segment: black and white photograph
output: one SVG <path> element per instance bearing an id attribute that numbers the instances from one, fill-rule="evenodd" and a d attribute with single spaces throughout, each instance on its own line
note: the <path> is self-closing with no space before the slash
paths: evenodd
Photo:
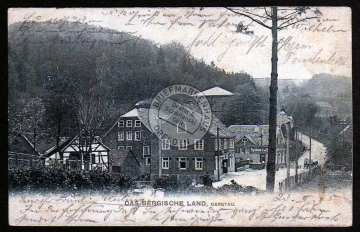
<path id="1" fill-rule="evenodd" d="M 353 164 L 352 11 L 350 7 L 276 6 L 254 7 L 156 7 L 94 8 L 8 8 L 8 212 L 10 226 L 185 226 L 234 227 L 347 227 L 353 225 Z"/>

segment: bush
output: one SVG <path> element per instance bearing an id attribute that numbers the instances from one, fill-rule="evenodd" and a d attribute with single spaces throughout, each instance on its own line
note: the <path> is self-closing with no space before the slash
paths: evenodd
<path id="1" fill-rule="evenodd" d="M 176 178 L 175 177 L 163 176 L 159 176 L 155 181 L 153 185 L 154 188 L 162 188 L 166 190 L 167 191 L 173 191 L 178 189 L 179 188 L 179 184 Z"/>
<path id="2" fill-rule="evenodd" d="M 49 192 L 68 191 L 72 192 L 87 191 L 120 192 L 126 191 L 133 187 L 133 180 L 129 177 L 121 173 L 116 173 L 107 171 L 97 170 L 85 171 L 81 170 L 66 170 L 59 168 L 28 168 L 24 169 L 18 168 L 11 168 L 8 172 L 8 183 L 10 191 L 21 191 L 44 192 Z"/>

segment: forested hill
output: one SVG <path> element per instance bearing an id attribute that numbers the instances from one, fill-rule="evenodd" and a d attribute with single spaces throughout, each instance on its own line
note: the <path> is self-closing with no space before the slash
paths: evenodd
<path id="1" fill-rule="evenodd" d="M 218 86 L 230 91 L 243 93 L 240 98 L 248 98 L 243 107 L 234 106 L 239 109 L 254 110 L 262 113 L 257 115 L 257 119 L 243 111 L 240 119 L 228 119 L 226 124 L 241 123 L 263 123 L 268 108 L 266 95 L 261 89 L 257 89 L 251 76 L 246 73 L 228 73 L 216 67 L 213 63 L 209 65 L 201 60 L 194 59 L 183 46 L 177 43 L 172 43 L 160 46 L 137 35 L 79 23 L 49 22 L 38 23 L 30 22 L 13 24 L 9 26 L 9 130 L 36 133 L 39 139 L 42 132 L 45 138 L 52 137 L 57 139 L 62 136 L 68 136 L 84 126 L 95 130 L 100 134 L 108 129 L 120 115 L 133 108 L 136 102 L 155 96 L 160 90 L 174 84 L 185 84 L 190 85 L 202 91 L 206 89 Z"/>
<path id="2" fill-rule="evenodd" d="M 127 33 L 112 30 L 78 23 L 67 23 L 63 24 L 51 22 L 39 23 L 14 24 L 9 27 L 9 74 L 10 96 L 16 98 L 18 92 L 25 93 L 26 97 L 41 96 L 46 90 L 45 86 L 48 81 L 60 77 L 72 80 L 79 94 L 85 93 L 92 88 L 101 88 L 105 98 L 113 100 L 118 104 L 127 101 L 133 102 L 153 96 L 161 89 L 172 84 L 188 84 L 202 90 L 216 86 L 222 87 L 230 91 L 235 91 L 236 87 L 245 83 L 254 84 L 251 77 L 245 73 L 228 74 L 212 65 L 208 65 L 191 57 L 181 45 L 173 43 L 159 47 L 152 42 Z"/>

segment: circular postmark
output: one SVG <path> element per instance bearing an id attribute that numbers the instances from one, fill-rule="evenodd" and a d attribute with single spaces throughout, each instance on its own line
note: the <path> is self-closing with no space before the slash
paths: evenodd
<path id="1" fill-rule="evenodd" d="M 204 95 L 199 91 L 197 89 L 187 85 L 172 85 L 160 91 L 152 100 L 149 110 L 149 120 L 151 128 L 158 138 L 162 140 L 165 147 L 176 146 L 180 149 L 186 149 L 187 146 L 194 144 L 197 140 L 202 139 L 209 129 L 211 125 L 212 113 L 210 104 Z"/>

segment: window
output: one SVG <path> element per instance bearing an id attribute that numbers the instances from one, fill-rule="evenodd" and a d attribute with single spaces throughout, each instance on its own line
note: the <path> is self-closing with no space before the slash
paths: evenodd
<path id="1" fill-rule="evenodd" d="M 151 157 L 145 157 L 145 163 L 146 165 L 150 165 L 151 163 Z"/>
<path id="2" fill-rule="evenodd" d="M 228 149 L 228 143 L 227 139 L 224 139 L 224 149 Z"/>
<path id="3" fill-rule="evenodd" d="M 143 146 L 143 155 L 148 155 L 150 153 L 149 150 L 149 146 Z"/>
<path id="4" fill-rule="evenodd" d="M 224 101 L 222 104 L 222 111 L 225 111 L 226 109 L 226 103 Z"/>
<path id="5" fill-rule="evenodd" d="M 169 157 L 163 157 L 162 160 L 162 169 L 169 169 Z"/>
<path id="6" fill-rule="evenodd" d="M 136 131 L 135 134 L 135 141 L 140 141 L 141 139 L 141 132 L 140 131 Z"/>
<path id="7" fill-rule="evenodd" d="M 119 146 L 118 145 L 117 149 L 121 150 L 126 148 L 123 146 Z"/>
<path id="8" fill-rule="evenodd" d="M 132 127 L 132 120 L 126 120 L 126 127 Z"/>
<path id="9" fill-rule="evenodd" d="M 162 150 L 170 150 L 170 140 L 168 139 L 163 139 L 162 142 Z"/>
<path id="10" fill-rule="evenodd" d="M 126 140 L 132 140 L 132 131 L 127 131 L 126 134 Z"/>
<path id="11" fill-rule="evenodd" d="M 217 150 L 218 148 L 217 142 L 218 140 L 216 137 L 215 140 L 215 150 Z M 221 146 L 221 139 L 219 139 L 219 147 L 220 151 L 222 149 Z"/>
<path id="12" fill-rule="evenodd" d="M 234 139 L 230 139 L 229 142 L 229 146 L 230 148 L 234 148 Z"/>
<path id="13" fill-rule="evenodd" d="M 187 126 L 185 122 L 181 121 L 177 124 L 177 133 L 186 133 L 187 129 Z"/>
<path id="14" fill-rule="evenodd" d="M 194 149 L 197 150 L 204 150 L 204 140 L 202 139 L 195 139 Z"/>
<path id="15" fill-rule="evenodd" d="M 204 162 L 202 161 L 205 159 L 197 157 L 196 159 L 195 157 L 195 170 L 203 170 L 204 166 Z"/>
<path id="16" fill-rule="evenodd" d="M 124 133 L 125 132 L 121 131 L 119 132 L 118 133 L 118 141 L 123 141 L 124 139 Z"/>
<path id="17" fill-rule="evenodd" d="M 178 167 L 180 169 L 186 169 L 188 166 L 188 159 L 185 157 L 181 157 L 179 158 Z"/>
<path id="18" fill-rule="evenodd" d="M 244 137 L 243 139 L 242 137 L 242 141 L 245 145 L 246 142 L 248 142 L 248 138 Z"/>
<path id="19" fill-rule="evenodd" d="M 187 150 L 188 141 L 186 139 L 184 140 L 180 140 L 179 143 L 179 150 Z"/>
<path id="20" fill-rule="evenodd" d="M 124 127 L 124 120 L 120 120 L 119 122 L 118 120 L 118 127 Z"/>
<path id="21" fill-rule="evenodd" d="M 139 120 L 135 120 L 135 127 L 141 127 L 141 121 Z"/>
<path id="22" fill-rule="evenodd" d="M 132 150 L 132 146 L 126 146 L 126 150 Z"/>

